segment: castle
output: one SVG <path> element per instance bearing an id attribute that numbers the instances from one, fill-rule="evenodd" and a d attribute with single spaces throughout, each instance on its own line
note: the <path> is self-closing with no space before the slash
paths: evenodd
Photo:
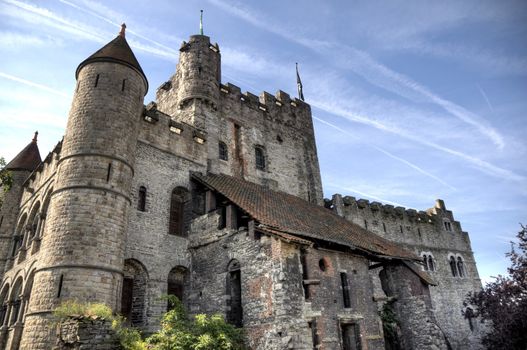
<path id="1" fill-rule="evenodd" d="M 66 299 L 106 303 L 146 333 L 157 330 L 159 317 L 168 307 L 158 296 L 169 293 L 178 296 L 190 313 L 222 313 L 231 324 L 246 328 L 248 346 L 252 349 L 477 349 L 481 330 L 477 320 L 461 316 L 465 294 L 482 288 L 468 237 L 441 199 L 425 212 L 335 195 L 329 200 L 323 197 L 310 105 L 281 91 L 274 96 L 264 91 L 259 97 L 221 81 L 220 47 L 204 35 L 194 35 L 181 45 L 176 73 L 157 89 L 156 101 L 143 105 L 149 82 L 125 38 L 124 26 L 118 36 L 77 66 L 75 91 L 64 138 L 42 161 L 35 137 L 6 167 L 13 175 L 13 187 L 5 193 L 0 211 L 0 349 L 52 349 L 55 339 L 52 311 Z M 390 307 L 398 321 L 394 334 L 384 334 L 381 315 L 384 304 Z"/>

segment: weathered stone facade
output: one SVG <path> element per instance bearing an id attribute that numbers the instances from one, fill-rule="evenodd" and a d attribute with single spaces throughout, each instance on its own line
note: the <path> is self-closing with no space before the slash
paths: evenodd
<path id="1" fill-rule="evenodd" d="M 253 349 L 384 349 L 385 343 L 379 309 L 389 299 L 400 317 L 404 348 L 408 349 L 471 349 L 478 349 L 478 330 L 461 317 L 461 302 L 465 294 L 481 287 L 468 236 L 441 202 L 427 213 L 385 206 L 338 195 L 324 202 L 310 107 L 304 102 L 280 91 L 274 96 L 265 92 L 258 97 L 231 84 L 221 84 L 221 50 L 204 35 L 195 35 L 182 44 L 177 72 L 157 90 L 157 101 L 142 106 L 148 83 L 123 34 L 83 62 L 77 70 L 77 84 L 64 140 L 33 170 L 12 169 L 15 181 L 0 210 L 0 260 L 2 267 L 0 349 L 49 349 L 56 341 L 55 329 L 51 326 L 53 309 L 66 299 L 103 302 L 127 317 L 129 323 L 148 333 L 157 330 L 159 317 L 168 307 L 159 297 L 168 292 L 179 296 L 191 314 L 220 312 L 231 322 L 247 329 L 248 345 Z M 403 256 L 395 251 L 386 254 L 320 236 L 265 225 L 259 214 L 192 174 L 221 174 L 252 183 L 271 197 L 285 193 L 304 200 L 303 211 L 322 206 L 366 230 L 350 226 L 356 241 L 371 244 L 369 235 L 378 234 L 413 253 Z M 427 258 L 426 272 L 412 265 L 425 254 Z M 454 257 L 458 276 L 451 276 L 450 257 Z M 248 196 L 258 203 L 261 199 L 256 192 Z M 284 205 L 276 213 L 294 210 Z"/>

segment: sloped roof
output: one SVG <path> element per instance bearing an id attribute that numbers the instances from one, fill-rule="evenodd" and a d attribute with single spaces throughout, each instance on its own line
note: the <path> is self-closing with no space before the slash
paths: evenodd
<path id="1" fill-rule="evenodd" d="M 39 150 L 37 143 L 37 133 L 35 133 L 35 136 L 31 142 L 8 163 L 5 167 L 5 169 L 10 170 L 17 170 L 34 171 L 38 167 L 41 162 L 41 158 Z"/>
<path id="2" fill-rule="evenodd" d="M 112 62 L 125 65 L 134 69 L 140 73 L 143 77 L 147 86 L 146 93 L 148 89 L 148 81 L 139 63 L 125 38 L 124 31 L 125 25 L 119 35 L 114 39 L 79 64 L 75 75 L 77 79 L 81 68 L 90 63 L 95 62 Z"/>
<path id="3" fill-rule="evenodd" d="M 258 222 L 274 230 L 285 232 L 298 237 L 315 239 L 338 244 L 363 251 L 377 256 L 416 260 L 420 260 L 414 254 L 387 240 L 337 215 L 325 208 L 308 202 L 298 197 L 281 192 L 273 191 L 262 186 L 242 179 L 224 175 L 209 174 L 205 175 L 193 174 L 193 178 L 210 188 L 220 193 L 242 209 Z"/>

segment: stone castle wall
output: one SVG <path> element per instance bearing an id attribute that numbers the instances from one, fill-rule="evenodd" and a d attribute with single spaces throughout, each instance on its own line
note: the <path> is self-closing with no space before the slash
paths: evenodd
<path id="1" fill-rule="evenodd" d="M 434 313 L 439 325 L 450 341 L 453 348 L 472 349 L 480 348 L 478 341 L 481 336 L 481 330 L 477 321 L 473 319 L 471 330 L 469 321 L 462 316 L 463 302 L 467 293 L 480 290 L 481 284 L 470 242 L 468 233 L 463 231 L 459 222 L 454 219 L 453 213 L 445 208 L 443 201 L 438 200 L 435 207 L 424 211 L 395 207 L 365 200 L 357 200 L 353 197 L 334 195 L 331 201 L 327 201 L 326 205 L 339 215 L 373 232 L 390 240 L 400 243 L 404 247 L 419 256 L 433 256 L 434 270 L 426 270 L 438 285 L 430 287 L 432 306 Z M 450 256 L 462 258 L 465 276 L 453 276 L 449 262 Z M 374 279 L 379 292 L 378 276 L 374 274 Z"/>

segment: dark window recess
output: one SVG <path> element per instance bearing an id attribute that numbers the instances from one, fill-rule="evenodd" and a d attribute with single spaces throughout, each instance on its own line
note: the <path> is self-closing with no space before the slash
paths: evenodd
<path id="1" fill-rule="evenodd" d="M 2 324 L 3 325 L 4 323 L 7 311 L 7 304 L 3 304 L 0 308 L 0 324 Z"/>
<path id="2" fill-rule="evenodd" d="M 126 79 L 123 79 L 122 84 L 121 91 L 124 91 L 125 89 Z"/>
<path id="3" fill-rule="evenodd" d="M 143 212 L 146 211 L 146 197 L 147 191 L 145 187 L 144 186 L 140 186 L 138 193 L 138 201 L 137 208 L 138 210 Z"/>
<path id="4" fill-rule="evenodd" d="M 430 271 L 435 271 L 435 265 L 433 259 L 431 255 L 429 255 L 428 258 L 428 266 Z"/>
<path id="5" fill-rule="evenodd" d="M 474 331 L 474 327 L 473 323 L 474 313 L 472 308 L 468 307 L 467 308 L 465 312 L 465 316 L 469 323 L 470 330 L 473 331 Z"/>
<path id="6" fill-rule="evenodd" d="M 346 273 L 342 272 L 341 274 L 340 272 L 341 281 L 343 296 L 344 308 L 351 308 L 350 289 L 348 281 L 348 277 Z"/>
<path id="7" fill-rule="evenodd" d="M 457 262 L 458 272 L 460 277 L 465 277 L 465 272 L 464 265 L 463 261 L 461 257 L 458 257 Z"/>
<path id="8" fill-rule="evenodd" d="M 368 229 L 368 224 L 367 220 L 364 220 L 364 225 L 365 229 Z"/>
<path id="9" fill-rule="evenodd" d="M 226 206 L 221 206 L 217 211 L 220 217 L 218 223 L 218 229 L 224 229 L 226 226 L 226 220 L 227 210 Z"/>
<path id="10" fill-rule="evenodd" d="M 187 276 L 187 271 L 183 266 L 179 266 L 172 269 L 169 274 L 167 284 L 167 294 L 176 296 L 182 302 L 184 298 L 184 289 L 185 283 Z M 168 304 L 168 309 L 170 309 L 173 305 Z"/>
<path id="11" fill-rule="evenodd" d="M 418 229 L 418 234 L 420 238 L 421 236 L 421 231 L 419 227 Z"/>
<path id="12" fill-rule="evenodd" d="M 313 321 L 308 322 L 308 325 L 311 331 L 312 340 L 313 346 L 313 350 L 316 350 L 320 344 L 318 335 L 317 324 L 316 319 L 311 320 Z"/>
<path id="13" fill-rule="evenodd" d="M 17 295 L 17 298 L 13 303 L 12 309 L 13 307 L 12 313 L 11 324 L 15 323 L 18 320 L 19 314 L 21 310 L 21 301 L 20 296 Z"/>
<path id="14" fill-rule="evenodd" d="M 319 267 L 321 271 L 326 271 L 327 265 L 327 261 L 326 263 L 325 259 L 320 259 L 319 262 Z"/>
<path id="15" fill-rule="evenodd" d="M 111 162 L 110 164 L 109 162 L 107 170 L 107 174 L 106 181 L 109 182 L 111 174 L 112 166 Z"/>
<path id="16" fill-rule="evenodd" d="M 97 74 L 96 77 L 94 86 L 97 87 L 98 85 L 99 78 L 99 74 Z"/>
<path id="17" fill-rule="evenodd" d="M 202 67 L 200 67 L 202 66 L 198 67 L 198 74 L 201 75 L 202 71 Z"/>
<path id="18" fill-rule="evenodd" d="M 265 170 L 266 166 L 266 162 L 263 148 L 259 146 L 255 147 L 255 160 L 256 168 L 260 170 Z"/>
<path id="19" fill-rule="evenodd" d="M 386 234 L 387 231 L 385 223 L 383 223 L 383 230 Z"/>
<path id="20" fill-rule="evenodd" d="M 219 144 L 219 159 L 227 161 L 228 159 L 228 152 L 227 145 L 223 142 L 220 141 Z"/>
<path id="21" fill-rule="evenodd" d="M 428 260 L 427 255 L 423 255 L 423 262 L 424 270 L 427 271 L 428 271 L 429 267 L 428 266 Z"/>
<path id="22" fill-rule="evenodd" d="M 304 280 L 308 280 L 308 271 L 306 258 L 306 254 L 305 250 L 301 250 L 300 257 L 301 264 L 302 268 L 302 279 Z M 310 294 L 310 290 L 309 285 L 302 283 L 304 291 L 304 295 L 306 300 L 309 300 L 311 296 Z"/>
<path id="23" fill-rule="evenodd" d="M 131 317 L 133 302 L 134 279 L 126 276 L 123 280 L 122 294 L 121 303 L 121 314 L 129 320 L 131 319 Z"/>
<path id="24" fill-rule="evenodd" d="M 185 236 L 185 207 L 188 203 L 189 197 L 189 193 L 187 189 L 181 187 L 177 187 L 172 191 L 171 200 L 170 210 L 169 227 L 169 234 L 181 236 Z"/>
<path id="25" fill-rule="evenodd" d="M 0 229 L 1 227 L 3 222 L 4 216 L 0 217 Z"/>
<path id="26" fill-rule="evenodd" d="M 227 276 L 227 293 L 230 298 L 227 299 L 228 304 L 227 313 L 227 319 L 229 323 L 237 327 L 242 327 L 243 323 L 243 313 L 241 295 L 241 276 L 239 263 L 236 261 L 232 261 L 229 266 L 229 270 Z"/>
<path id="27" fill-rule="evenodd" d="M 452 255 L 450 258 L 450 264 L 451 272 L 453 277 L 457 277 L 457 268 L 455 259 Z"/>
<path id="28" fill-rule="evenodd" d="M 343 350 L 361 350 L 360 335 L 359 328 L 357 324 L 342 324 L 342 332 Z"/>
<path id="29" fill-rule="evenodd" d="M 400 225 L 400 233 L 403 233 L 403 227 L 404 226 Z"/>
<path id="30" fill-rule="evenodd" d="M 57 295 L 57 298 L 60 298 L 61 296 L 63 286 L 63 282 L 64 276 L 65 275 L 61 274 L 59 279 Z"/>

